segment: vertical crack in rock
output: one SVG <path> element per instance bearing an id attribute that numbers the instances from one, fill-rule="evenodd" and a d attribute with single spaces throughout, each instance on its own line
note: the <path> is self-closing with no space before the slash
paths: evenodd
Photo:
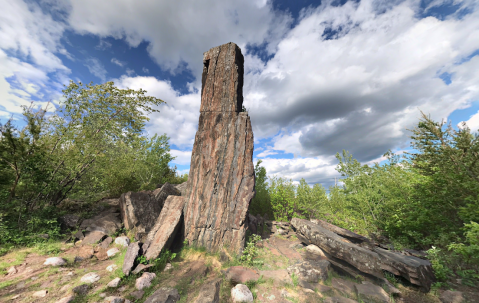
<path id="1" fill-rule="evenodd" d="M 253 134 L 249 117 L 247 113 L 241 112 L 243 101 L 243 88 L 244 58 L 239 47 L 233 43 L 228 43 L 211 49 L 204 54 L 203 63 L 201 102 L 199 122 L 192 153 L 189 177 L 186 190 L 184 211 L 185 237 L 192 244 L 205 247 L 211 251 L 216 251 L 225 245 L 233 252 L 239 253 L 243 250 L 247 225 L 246 218 L 248 207 L 254 195 L 254 168 L 252 160 L 253 148 Z"/>

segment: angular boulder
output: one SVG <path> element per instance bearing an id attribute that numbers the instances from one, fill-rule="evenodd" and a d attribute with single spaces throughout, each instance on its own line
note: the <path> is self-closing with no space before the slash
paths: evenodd
<path id="1" fill-rule="evenodd" d="M 121 218 L 126 229 L 136 229 L 137 233 L 147 235 L 158 220 L 157 219 L 160 214 L 163 207 L 164 203 L 168 196 L 173 195 L 178 196 L 182 193 L 169 183 L 165 183 L 162 187 L 153 191 L 128 192 L 121 195 L 120 200 L 120 206 Z"/>
<path id="2" fill-rule="evenodd" d="M 329 261 L 325 260 L 318 261 L 304 261 L 298 264 L 292 265 L 287 268 L 287 270 L 290 275 L 295 274 L 299 279 L 307 282 L 316 283 L 320 281 L 320 280 L 324 281 L 328 278 L 328 274 L 330 270 L 331 265 Z"/>
<path id="3" fill-rule="evenodd" d="M 145 256 L 149 261 L 158 257 L 163 249 L 169 248 L 175 235 L 178 231 L 180 226 L 180 221 L 185 201 L 184 197 L 178 196 L 169 196 L 166 200 L 165 204 L 154 226 L 148 235 L 147 240 L 149 243 Z"/>
<path id="4" fill-rule="evenodd" d="M 345 261 L 352 266 L 362 272 L 367 273 L 382 279 L 384 278 L 383 269 L 396 275 L 404 277 L 412 283 L 421 287 L 422 291 L 428 292 L 435 278 L 431 264 L 429 261 L 410 256 L 407 256 L 380 248 L 376 247 L 371 250 L 365 247 L 361 247 L 340 236 L 333 232 L 307 220 L 293 218 L 291 222 L 295 229 L 299 239 L 306 243 L 316 245 L 329 255 L 335 258 Z"/>
<path id="5" fill-rule="evenodd" d="M 145 303 L 174 303 L 179 301 L 180 299 L 179 291 L 174 288 L 166 287 L 162 287 L 157 290 L 145 300 Z"/>
<path id="6" fill-rule="evenodd" d="M 201 102 L 199 122 L 192 153 L 189 176 L 185 195 L 186 201 L 184 210 L 185 220 L 185 236 L 190 244 L 206 247 L 209 251 L 217 251 L 224 246 L 229 246 L 229 250 L 239 253 L 244 247 L 247 220 L 246 216 L 250 202 L 254 195 L 254 169 L 252 160 L 254 139 L 250 119 L 247 112 L 242 112 L 243 95 L 242 91 L 244 67 L 244 59 L 238 46 L 232 42 L 211 49 L 204 54 L 203 63 Z"/>
<path id="7" fill-rule="evenodd" d="M 118 213 L 116 208 L 110 208 L 89 219 L 83 220 L 80 226 L 80 230 L 85 230 L 90 232 L 97 231 L 102 232 L 108 235 L 113 235 L 121 226 L 120 214 Z"/>
<path id="8" fill-rule="evenodd" d="M 219 303 L 220 301 L 220 290 L 222 279 L 218 279 L 214 281 L 209 283 L 205 283 L 201 288 L 199 293 L 198 296 L 194 302 L 195 303 Z"/>
<path id="9" fill-rule="evenodd" d="M 136 259 L 141 253 L 141 247 L 139 243 L 138 242 L 134 242 L 129 245 L 125 256 L 123 265 L 122 270 L 127 277 L 130 273 L 135 264 Z"/>

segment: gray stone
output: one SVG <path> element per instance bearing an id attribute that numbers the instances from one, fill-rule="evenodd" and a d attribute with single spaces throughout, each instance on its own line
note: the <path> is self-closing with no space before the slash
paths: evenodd
<path id="1" fill-rule="evenodd" d="M 151 282 L 156 276 L 156 274 L 152 273 L 144 272 L 140 278 L 136 279 L 135 286 L 137 290 L 141 290 L 147 287 L 151 286 Z"/>
<path id="2" fill-rule="evenodd" d="M 128 192 L 121 195 L 120 200 L 121 217 L 126 229 L 131 229 L 135 228 L 137 233 L 147 235 L 155 225 L 167 198 L 171 195 L 178 196 L 182 193 L 172 185 L 166 182 L 162 187 L 153 191 Z"/>
<path id="3" fill-rule="evenodd" d="M 83 221 L 80 227 L 83 230 L 90 231 L 100 231 L 108 235 L 112 235 L 118 231 L 121 226 L 120 214 L 118 213 L 112 208 L 102 212 L 92 218 Z"/>
<path id="4" fill-rule="evenodd" d="M 120 236 L 115 239 L 115 244 L 116 244 L 120 245 L 124 247 L 128 247 L 130 243 L 130 239 L 128 237 L 124 236 Z"/>
<path id="5" fill-rule="evenodd" d="M 311 244 L 306 247 L 306 251 L 312 254 L 322 257 L 326 257 L 324 253 L 318 246 Z"/>
<path id="6" fill-rule="evenodd" d="M 161 287 L 146 299 L 144 303 L 174 303 L 179 301 L 180 300 L 180 296 L 177 290 L 173 288 L 167 287 Z"/>
<path id="7" fill-rule="evenodd" d="M 43 265 L 58 266 L 62 266 L 67 264 L 66 260 L 60 257 L 49 257 L 51 258 L 47 258 Z"/>
<path id="8" fill-rule="evenodd" d="M 360 299 L 367 301 L 379 302 L 388 303 L 390 302 L 390 298 L 386 291 L 382 288 L 376 285 L 370 284 L 357 284 L 359 285 L 355 285 L 357 293 Z"/>
<path id="9" fill-rule="evenodd" d="M 243 284 L 238 284 L 233 288 L 231 289 L 231 293 L 232 301 L 235 303 L 247 303 L 255 301 L 251 292 L 247 286 Z"/>
<path id="10" fill-rule="evenodd" d="M 47 290 L 39 290 L 41 291 L 37 291 L 32 294 L 33 297 L 41 298 L 46 297 L 46 296 L 48 292 Z"/>
<path id="11" fill-rule="evenodd" d="M 97 282 L 99 279 L 100 281 L 100 277 L 97 273 L 91 272 L 86 274 L 79 280 L 84 283 L 89 283 L 89 284 Z"/>
<path id="12" fill-rule="evenodd" d="M 102 249 L 103 248 L 107 249 L 110 244 L 112 243 L 113 239 L 110 237 L 108 237 L 102 241 L 99 245 Z"/>
<path id="13" fill-rule="evenodd" d="M 180 190 L 181 196 L 184 196 L 186 192 L 187 184 L 187 182 L 183 182 L 183 183 L 175 185 L 176 189 Z"/>
<path id="14" fill-rule="evenodd" d="M 143 271 L 144 271 L 150 267 L 151 267 L 155 264 L 147 264 L 149 265 L 142 264 L 138 264 L 136 268 L 131 272 L 136 275 L 137 274 L 138 274 Z"/>
<path id="15" fill-rule="evenodd" d="M 90 289 L 90 286 L 87 284 L 83 284 L 78 286 L 77 286 L 72 289 L 73 292 L 79 295 L 86 295 Z"/>
<path id="16" fill-rule="evenodd" d="M 107 284 L 107 287 L 111 288 L 115 288 L 118 287 L 119 284 L 121 280 L 118 276 L 117 278 L 114 279 Z"/>
<path id="17" fill-rule="evenodd" d="M 462 292 L 457 291 L 453 291 L 447 290 L 442 293 L 440 297 L 441 302 L 446 303 L 462 303 L 464 300 L 462 293 Z"/>
<path id="18" fill-rule="evenodd" d="M 435 279 L 431 264 L 429 261 L 410 256 L 405 256 L 401 254 L 375 247 L 372 252 L 369 248 L 359 246 L 350 242 L 331 231 L 309 221 L 297 218 L 293 218 L 291 222 L 295 228 L 298 238 L 305 243 L 314 244 L 330 255 L 341 260 L 345 261 L 362 272 L 367 273 L 382 279 L 384 278 L 383 269 L 396 275 L 401 276 L 409 280 L 413 284 L 421 286 L 423 291 L 429 291 L 432 283 Z"/>
<path id="19" fill-rule="evenodd" d="M 121 251 L 117 248 L 115 247 L 110 249 L 106 252 L 107 254 L 107 256 L 111 258 L 112 257 L 113 257 Z"/>
<path id="20" fill-rule="evenodd" d="M 298 264 L 292 265 L 287 269 L 290 275 L 295 274 L 298 278 L 307 282 L 317 283 L 321 280 L 325 281 L 328 277 L 328 274 L 330 270 L 330 262 L 326 260 L 315 261 L 311 260 L 312 261 L 304 261 Z"/>
<path id="21" fill-rule="evenodd" d="M 78 240 L 83 240 L 85 237 L 82 231 L 78 231 L 74 234 L 74 238 Z"/>
<path id="22" fill-rule="evenodd" d="M 220 289 L 222 280 L 221 279 L 217 279 L 217 280 L 209 283 L 205 283 L 201 288 L 198 296 L 194 302 L 195 303 L 219 303 L 220 301 Z"/>
<path id="23" fill-rule="evenodd" d="M 80 222 L 80 218 L 78 215 L 72 214 L 68 214 L 59 218 L 59 222 L 60 222 L 62 228 L 67 229 L 73 229 L 77 228 Z"/>
<path id="24" fill-rule="evenodd" d="M 145 254 L 146 259 L 149 260 L 156 259 L 162 251 L 169 248 L 176 234 L 180 228 L 180 220 L 182 216 L 184 203 L 185 203 L 185 198 L 180 196 L 169 196 L 164 203 L 164 206 L 160 214 L 156 219 L 156 223 L 148 235 L 147 240 L 149 242 L 149 246 Z M 162 188 L 166 186 L 165 184 Z"/>
<path id="25" fill-rule="evenodd" d="M 82 241 L 82 244 L 96 244 L 103 240 L 103 239 L 107 237 L 107 236 L 108 235 L 101 231 L 91 231 L 93 232 L 89 232 Z"/>
<path id="26" fill-rule="evenodd" d="M 140 252 L 140 246 L 138 242 L 134 242 L 129 245 L 125 256 L 123 265 L 122 270 L 125 275 L 128 276 L 133 267 L 135 263 L 135 261 L 138 256 Z"/>

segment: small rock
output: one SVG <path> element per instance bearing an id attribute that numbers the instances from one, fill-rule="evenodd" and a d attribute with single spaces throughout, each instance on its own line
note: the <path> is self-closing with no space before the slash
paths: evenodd
<path id="1" fill-rule="evenodd" d="M 47 258 L 43 265 L 59 266 L 63 266 L 63 265 L 67 264 L 66 260 L 60 257 L 49 257 L 51 258 Z"/>
<path id="2" fill-rule="evenodd" d="M 317 255 L 321 257 L 326 257 L 325 254 L 322 249 L 321 250 L 318 246 L 311 244 L 306 247 L 306 251 L 312 254 Z"/>
<path id="3" fill-rule="evenodd" d="M 149 265 L 141 264 L 137 264 L 139 265 L 135 268 L 136 269 L 131 272 L 136 275 L 154 265 L 155 264 L 147 264 Z"/>
<path id="4" fill-rule="evenodd" d="M 120 245 L 124 247 L 128 247 L 130 243 L 130 239 L 129 238 L 125 236 L 120 236 L 122 237 L 117 237 L 115 240 L 115 244 L 116 244 Z"/>
<path id="5" fill-rule="evenodd" d="M 289 247 L 293 249 L 300 249 L 304 247 L 305 246 L 301 243 L 294 243 L 289 246 Z"/>
<path id="6" fill-rule="evenodd" d="M 118 289 L 119 292 L 125 292 L 123 291 L 127 290 L 127 286 L 125 286 L 127 285 L 123 286 L 119 288 Z"/>
<path id="7" fill-rule="evenodd" d="M 110 272 L 111 272 L 115 271 L 118 267 L 116 264 L 112 264 L 110 265 L 105 269 Z"/>
<path id="8" fill-rule="evenodd" d="M 77 286 L 72 289 L 73 292 L 79 295 L 86 295 L 88 292 L 90 288 L 91 287 L 87 284 L 84 284 Z"/>
<path id="9" fill-rule="evenodd" d="M 69 296 L 65 297 L 55 302 L 58 303 L 68 303 L 72 302 L 75 298 L 74 296 Z"/>
<path id="10" fill-rule="evenodd" d="M 22 281 L 16 284 L 16 289 L 21 289 L 25 287 L 25 283 L 26 282 Z"/>
<path id="11" fill-rule="evenodd" d="M 92 231 L 88 233 L 82 241 L 83 244 L 96 244 L 103 240 L 103 239 L 107 237 L 108 236 L 104 233 L 100 231 Z"/>
<path id="12" fill-rule="evenodd" d="M 31 277 L 31 280 L 34 281 L 40 278 L 37 276 L 33 276 L 35 277 Z"/>
<path id="13" fill-rule="evenodd" d="M 140 250 L 140 246 L 138 242 L 134 242 L 129 245 L 125 256 L 123 265 L 122 270 L 125 275 L 128 276 L 134 265 L 136 259 L 139 254 Z"/>
<path id="14" fill-rule="evenodd" d="M 88 273 L 81 278 L 81 282 L 86 283 L 94 283 L 100 280 L 100 276 L 97 273 L 91 272 L 89 273 Z"/>
<path id="15" fill-rule="evenodd" d="M 163 271 L 165 272 L 170 270 L 174 268 L 173 267 L 171 263 L 167 263 L 165 266 L 164 270 Z"/>
<path id="16" fill-rule="evenodd" d="M 109 258 L 107 254 L 107 250 L 104 248 L 100 247 L 98 251 L 94 254 L 97 258 L 98 260 L 103 261 L 108 259 Z"/>
<path id="17" fill-rule="evenodd" d="M 151 285 L 151 281 L 156 277 L 156 274 L 152 273 L 145 272 L 141 277 L 137 279 L 135 283 L 135 288 L 136 286 L 137 290 L 141 290 Z"/>
<path id="18" fill-rule="evenodd" d="M 101 247 L 106 249 L 111 244 L 113 240 L 111 237 L 108 237 L 102 241 L 99 245 Z"/>
<path id="19" fill-rule="evenodd" d="M 247 286 L 243 284 L 238 284 L 233 288 L 231 290 L 231 296 L 234 303 L 238 303 L 253 302 L 254 300 L 253 295 Z"/>
<path id="20" fill-rule="evenodd" d="M 12 300 L 15 300 L 21 297 L 21 294 L 19 294 L 14 296 L 10 299 Z"/>
<path id="21" fill-rule="evenodd" d="M 161 287 L 146 299 L 144 303 L 174 303 L 180 300 L 180 296 L 177 289 L 168 287 Z"/>
<path id="22" fill-rule="evenodd" d="M 80 262 L 84 260 L 82 257 L 76 256 L 75 255 L 74 262 L 75 263 L 76 263 Z"/>
<path id="23" fill-rule="evenodd" d="M 12 266 L 8 269 L 7 274 L 9 276 L 11 276 L 17 273 L 18 271 L 15 266 Z"/>
<path id="24" fill-rule="evenodd" d="M 440 297 L 441 302 L 446 303 L 460 303 L 464 301 L 464 299 L 462 293 L 462 292 L 457 291 L 453 291 L 447 290 L 442 293 Z"/>
<path id="25" fill-rule="evenodd" d="M 93 257 L 94 251 L 92 247 L 90 246 L 82 246 L 78 251 L 78 255 L 76 255 L 82 259 L 89 259 Z"/>
<path id="26" fill-rule="evenodd" d="M 144 291 L 140 290 L 136 290 L 138 291 L 135 291 L 131 293 L 130 292 L 130 296 L 134 297 L 137 300 L 141 299 L 143 297 L 144 293 Z"/>
<path id="27" fill-rule="evenodd" d="M 107 287 L 114 288 L 118 287 L 119 284 L 121 280 L 118 276 L 117 278 L 114 279 L 107 284 Z"/>
<path id="28" fill-rule="evenodd" d="M 111 303 L 124 303 L 125 301 L 125 299 L 120 297 L 114 296 L 110 296 L 106 298 L 105 298 L 104 302 Z"/>
<path id="29" fill-rule="evenodd" d="M 105 293 L 101 293 L 100 292 L 99 297 L 104 298 L 105 298 L 107 294 Z"/>
<path id="30" fill-rule="evenodd" d="M 113 257 L 121 251 L 119 249 L 115 247 L 116 248 L 112 248 L 107 251 L 107 256 L 111 258 L 112 257 Z"/>
<path id="31" fill-rule="evenodd" d="M 33 298 L 34 297 L 42 298 L 46 296 L 48 292 L 47 290 L 39 290 L 41 291 L 37 291 L 32 294 Z"/>

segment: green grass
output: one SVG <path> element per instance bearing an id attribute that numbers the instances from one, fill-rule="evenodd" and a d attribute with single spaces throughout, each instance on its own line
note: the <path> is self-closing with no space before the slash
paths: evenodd
<path id="1" fill-rule="evenodd" d="M 13 261 L 6 262 L 8 261 L 4 261 L 0 262 L 0 274 L 3 274 L 1 275 L 7 274 L 7 270 L 12 266 L 16 266 L 22 264 L 25 260 L 28 254 L 29 254 L 29 250 L 20 250 L 22 251 L 17 251 L 14 256 L 15 260 L 12 262 Z"/>

